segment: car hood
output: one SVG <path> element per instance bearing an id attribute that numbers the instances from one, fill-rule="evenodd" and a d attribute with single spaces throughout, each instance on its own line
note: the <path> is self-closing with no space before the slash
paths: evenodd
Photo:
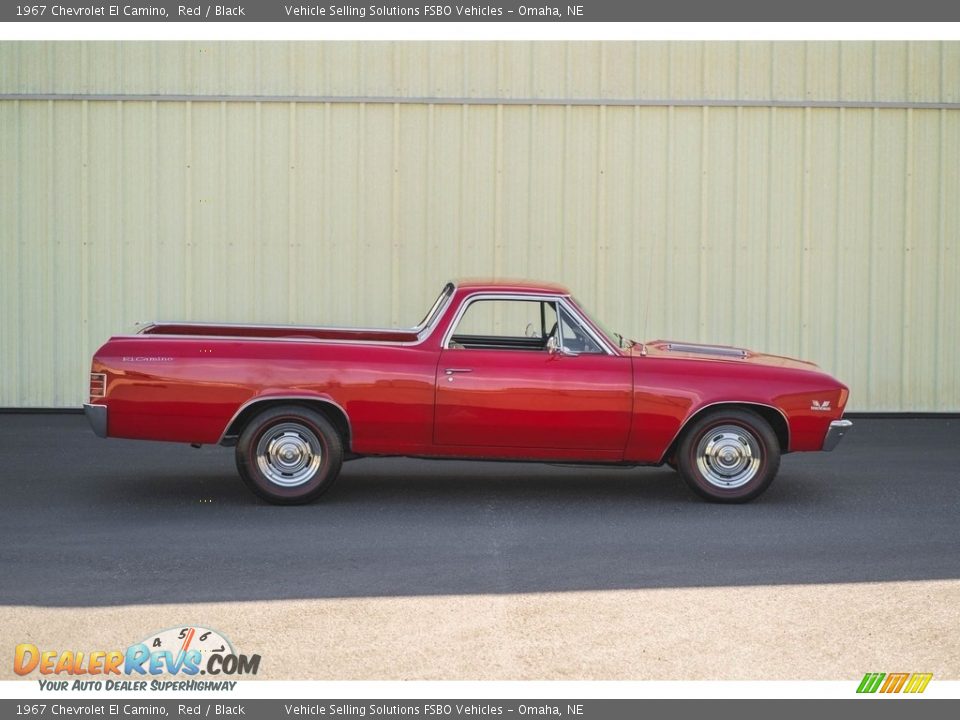
<path id="1" fill-rule="evenodd" d="M 667 357 L 714 362 L 723 361 L 805 370 L 815 370 L 819 367 L 814 363 L 789 357 L 767 354 L 733 346 L 708 345 L 688 342 L 664 340 L 657 340 L 646 343 L 635 343 L 630 350 L 630 355 L 657 357 Z"/>

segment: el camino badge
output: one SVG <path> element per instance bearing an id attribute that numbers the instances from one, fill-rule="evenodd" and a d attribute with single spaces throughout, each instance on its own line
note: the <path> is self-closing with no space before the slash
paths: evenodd
<path id="1" fill-rule="evenodd" d="M 128 362 L 170 362 L 174 361 L 175 357 L 159 356 L 123 356 L 121 361 Z"/>
<path id="2" fill-rule="evenodd" d="M 830 401 L 822 401 L 813 400 L 810 409 L 814 411 L 831 411 L 831 405 Z"/>

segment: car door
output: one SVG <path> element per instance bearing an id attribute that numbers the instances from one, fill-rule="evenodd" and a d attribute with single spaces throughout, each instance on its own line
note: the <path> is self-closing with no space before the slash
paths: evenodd
<path id="1" fill-rule="evenodd" d="M 622 451 L 626 444 L 632 412 L 632 365 L 628 357 L 610 353 L 593 340 L 585 345 L 583 327 L 555 298 L 511 299 L 483 297 L 472 299 L 444 343 L 437 368 L 434 442 L 443 446 L 529 448 L 532 456 L 548 456 L 570 450 L 597 451 Z M 576 345 L 580 350 L 563 349 L 561 338 L 566 331 L 568 345 Z M 575 327 L 583 334 L 576 340 Z"/>

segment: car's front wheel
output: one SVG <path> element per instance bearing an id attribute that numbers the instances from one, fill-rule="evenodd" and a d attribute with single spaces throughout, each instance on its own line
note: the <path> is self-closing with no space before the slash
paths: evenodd
<path id="1" fill-rule="evenodd" d="M 753 500 L 766 490 L 778 471 L 780 459 L 780 446 L 776 435 L 767 421 L 752 411 L 736 409 L 713 411 L 696 420 L 685 432 L 676 455 L 679 472 L 691 489 L 704 498 L 716 502 L 741 503 Z"/>
<path id="2" fill-rule="evenodd" d="M 338 432 L 324 416 L 308 408 L 297 406 L 282 406 L 268 409 L 253 418 L 240 435 L 236 449 L 236 463 L 240 474 L 246 485 L 261 498 L 276 504 L 301 504 L 311 502 L 329 489 L 339 475 L 343 454 L 342 441 Z"/>

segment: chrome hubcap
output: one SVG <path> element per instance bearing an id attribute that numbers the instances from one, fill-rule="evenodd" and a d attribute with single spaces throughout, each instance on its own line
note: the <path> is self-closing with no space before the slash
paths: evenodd
<path id="1" fill-rule="evenodd" d="M 282 423 L 271 428 L 261 437 L 256 450 L 256 459 L 260 470 L 271 482 L 284 487 L 293 487 L 301 485 L 312 479 L 320 467 L 322 460 L 322 446 L 318 438 L 311 430 L 297 423 Z"/>
<path id="2" fill-rule="evenodd" d="M 724 425 L 712 429 L 701 438 L 696 451 L 696 461 L 699 472 L 712 485 L 725 489 L 731 489 L 741 487 L 755 477 L 760 467 L 760 445 L 755 436 L 744 428 L 733 425 Z"/>

